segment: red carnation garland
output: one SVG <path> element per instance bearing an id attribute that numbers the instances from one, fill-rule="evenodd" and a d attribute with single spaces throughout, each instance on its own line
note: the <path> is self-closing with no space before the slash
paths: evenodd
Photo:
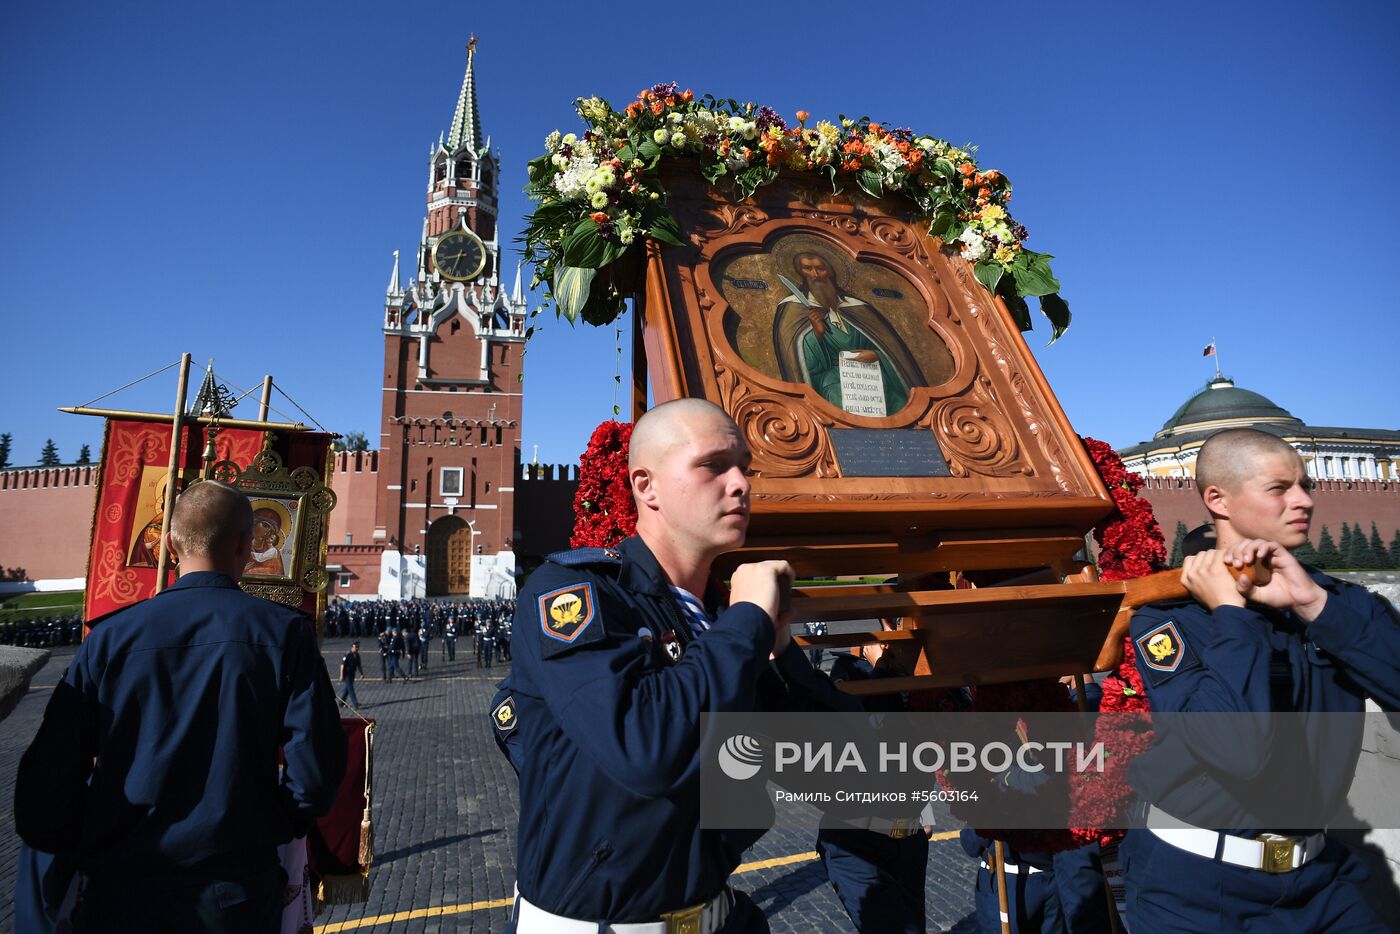
<path id="1" fill-rule="evenodd" d="M 1116 843 L 1124 831 L 1103 829 L 1116 821 L 1124 803 L 1133 795 L 1127 781 L 1128 765 L 1151 744 L 1149 704 L 1143 680 L 1135 665 L 1136 655 L 1131 639 L 1125 637 L 1122 663 L 1103 680 L 1100 712 L 1114 715 L 1097 719 L 1096 738 L 1108 750 L 1102 774 L 1084 773 L 1071 783 L 1071 807 L 1082 824 L 1072 830 L 1076 845 Z M 1125 580 L 1153 574 L 1166 563 L 1166 543 L 1149 503 L 1138 494 L 1145 482 L 1141 476 L 1128 470 L 1115 450 L 1106 443 L 1089 438 L 1082 439 L 1115 504 L 1116 509 L 1094 532 L 1100 550 L 1098 564 L 1101 581 Z"/>
<path id="2" fill-rule="evenodd" d="M 580 460 L 580 481 L 574 500 L 575 519 L 570 543 L 571 547 L 611 547 L 635 533 L 637 517 L 628 474 L 628 453 L 633 424 L 610 420 L 599 424 L 591 435 L 587 449 Z"/>

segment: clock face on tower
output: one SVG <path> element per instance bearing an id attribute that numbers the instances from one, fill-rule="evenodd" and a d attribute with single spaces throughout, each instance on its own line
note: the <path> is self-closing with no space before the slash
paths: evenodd
<path id="1" fill-rule="evenodd" d="M 482 241 L 474 234 L 469 231 L 458 230 L 447 233 L 438 241 L 433 250 L 433 260 L 435 268 L 443 278 L 456 281 L 469 281 L 480 275 L 485 265 L 486 251 Z"/>

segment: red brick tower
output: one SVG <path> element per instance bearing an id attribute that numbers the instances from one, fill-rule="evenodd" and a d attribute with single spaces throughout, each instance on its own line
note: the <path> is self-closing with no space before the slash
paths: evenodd
<path id="1" fill-rule="evenodd" d="M 451 128 L 431 150 L 427 205 L 415 279 L 401 286 L 397 251 L 385 303 L 385 347 L 378 500 L 374 538 L 385 545 L 379 592 L 384 596 L 497 595 L 510 588 L 515 536 L 513 481 L 519 463 L 525 306 L 518 264 L 512 292 L 505 293 L 501 273 L 497 188 L 499 154 L 482 140 L 475 88 L 475 37 L 469 44 L 465 74 Z"/>

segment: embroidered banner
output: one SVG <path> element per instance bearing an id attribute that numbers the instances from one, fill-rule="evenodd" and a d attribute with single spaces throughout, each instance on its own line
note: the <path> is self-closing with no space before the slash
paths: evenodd
<path id="1" fill-rule="evenodd" d="M 89 625 L 96 619 L 154 595 L 172 434 L 170 424 L 111 419 L 107 420 L 98 477 L 87 576 L 84 616 Z M 330 436 L 323 433 L 279 434 L 275 445 L 290 470 L 304 465 L 315 470 L 318 477 L 325 477 Z M 217 460 L 229 460 L 244 469 L 263 448 L 264 432 L 247 429 L 221 429 L 215 436 Z M 178 486 L 180 490 L 199 477 L 205 443 L 205 429 L 195 425 L 182 428 Z M 319 595 L 309 594 L 301 609 L 314 619 Z M 176 579 L 172 570 L 167 581 Z"/>

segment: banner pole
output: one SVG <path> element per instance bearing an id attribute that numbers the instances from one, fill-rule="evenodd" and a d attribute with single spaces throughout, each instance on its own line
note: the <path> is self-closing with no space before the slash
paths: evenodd
<path id="1" fill-rule="evenodd" d="M 264 377 L 261 394 L 258 420 L 265 422 L 269 415 L 273 378 L 270 374 Z"/>
<path id="2" fill-rule="evenodd" d="M 162 592 L 166 586 L 169 568 L 168 538 L 178 482 L 181 432 L 184 425 L 184 414 L 191 361 L 191 353 L 182 354 L 175 409 L 172 425 L 171 449 L 168 467 L 157 568 L 156 593 Z"/>

